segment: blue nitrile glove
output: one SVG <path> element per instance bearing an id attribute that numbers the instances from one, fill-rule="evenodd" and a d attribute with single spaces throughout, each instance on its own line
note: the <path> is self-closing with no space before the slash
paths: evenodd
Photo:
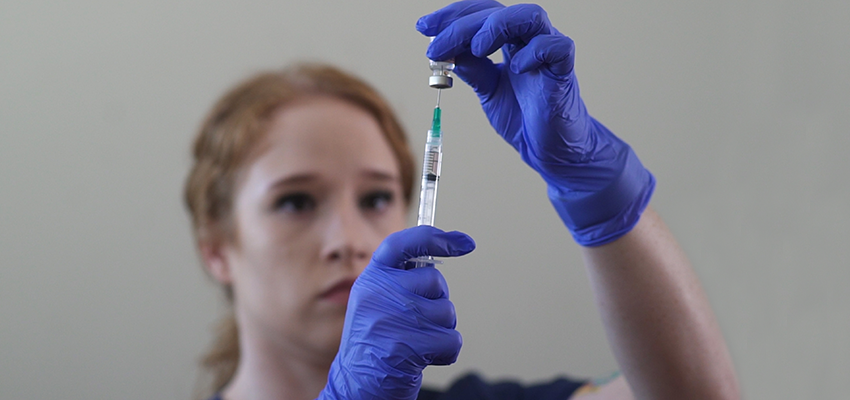
<path id="1" fill-rule="evenodd" d="M 574 72 L 574 42 L 551 26 L 546 13 L 539 5 L 525 4 L 506 7 L 495 1 L 460 1 L 419 19 L 416 25 L 417 30 L 427 36 L 436 36 L 427 51 L 427 57 L 436 60 L 456 59 L 456 74 L 474 89 L 491 124 L 499 134 L 519 152 L 523 160 L 540 174 L 547 183 L 549 198 L 577 242 L 586 246 L 601 245 L 617 239 L 632 229 L 647 205 L 655 186 L 655 178 L 642 165 L 630 147 L 587 113 Z M 501 47 L 505 62 L 496 65 L 486 57 Z"/>
<path id="2" fill-rule="evenodd" d="M 405 270 L 406 260 L 422 256 L 452 257 L 467 254 L 475 248 L 475 243 L 468 235 L 458 232 L 445 232 L 431 226 L 419 226 L 394 233 L 387 237 L 374 253 L 370 263 L 354 283 L 349 299 L 339 351 L 331 366 L 327 385 L 320 395 L 318 400 L 387 399 L 415 399 L 420 389 L 423 369 L 429 365 L 447 365 L 456 362 L 462 343 L 461 334 L 455 330 L 456 322 L 455 308 L 448 298 L 448 287 L 441 273 L 434 266 Z"/>

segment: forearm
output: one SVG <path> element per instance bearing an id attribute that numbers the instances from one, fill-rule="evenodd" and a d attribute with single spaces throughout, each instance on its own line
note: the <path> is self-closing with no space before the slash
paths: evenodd
<path id="1" fill-rule="evenodd" d="M 713 314 L 690 263 L 661 219 L 651 208 L 647 208 L 634 230 L 614 242 L 598 247 L 583 247 L 582 251 L 608 338 L 623 373 L 637 399 L 739 399 L 737 382 L 730 356 Z"/>

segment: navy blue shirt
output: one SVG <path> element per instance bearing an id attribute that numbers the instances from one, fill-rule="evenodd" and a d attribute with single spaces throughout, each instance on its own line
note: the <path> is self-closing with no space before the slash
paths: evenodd
<path id="1" fill-rule="evenodd" d="M 566 378 L 558 378 L 545 383 L 528 386 L 524 386 L 518 383 L 509 381 L 490 384 L 482 380 L 478 375 L 470 374 L 457 380 L 445 391 L 438 391 L 425 388 L 421 389 L 417 399 L 422 400 L 566 400 L 586 382 L 573 380 Z M 218 394 L 208 400 L 222 400 Z"/>
<path id="2" fill-rule="evenodd" d="M 478 375 L 470 374 L 457 380 L 444 392 L 435 391 L 424 388 L 419 393 L 418 400 L 566 400 L 578 389 L 586 383 L 585 381 L 578 381 L 563 377 L 544 383 L 526 386 L 510 381 L 491 383 L 484 382 Z"/>

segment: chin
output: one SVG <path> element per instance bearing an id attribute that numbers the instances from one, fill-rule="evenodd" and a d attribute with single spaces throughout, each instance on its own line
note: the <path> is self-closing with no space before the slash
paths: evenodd
<path id="1" fill-rule="evenodd" d="M 319 332 L 315 332 L 315 335 L 311 335 L 313 339 L 312 342 L 323 358 L 328 358 L 328 362 L 330 363 L 336 355 L 339 349 L 343 326 L 344 324 L 344 316 L 335 321 L 330 321 L 318 328 Z"/>

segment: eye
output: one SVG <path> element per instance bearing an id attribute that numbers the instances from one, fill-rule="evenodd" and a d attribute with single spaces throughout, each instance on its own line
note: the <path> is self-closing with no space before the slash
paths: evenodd
<path id="1" fill-rule="evenodd" d="M 316 200 L 310 195 L 306 193 L 291 193 L 282 196 L 275 201 L 274 205 L 274 209 L 280 211 L 288 213 L 303 213 L 315 209 L 316 205 Z"/>
<path id="2" fill-rule="evenodd" d="M 382 211 L 392 204 L 394 197 L 393 193 L 389 191 L 374 191 L 363 196 L 360 201 L 360 205 L 364 210 L 378 211 Z"/>

